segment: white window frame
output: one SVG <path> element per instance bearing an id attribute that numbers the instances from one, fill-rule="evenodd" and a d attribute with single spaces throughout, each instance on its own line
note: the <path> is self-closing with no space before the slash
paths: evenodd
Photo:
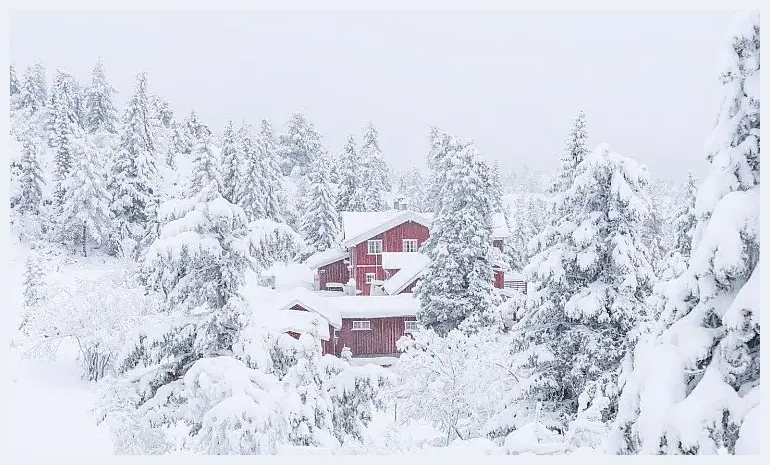
<path id="1" fill-rule="evenodd" d="M 376 277 L 376 273 L 365 273 L 365 282 L 366 284 L 370 284 L 377 279 Z"/>
<path id="2" fill-rule="evenodd" d="M 367 255 L 382 255 L 382 240 L 367 240 Z"/>
<path id="3" fill-rule="evenodd" d="M 406 334 L 415 332 L 420 330 L 421 326 L 418 321 L 414 320 L 410 320 L 412 321 L 405 321 L 405 326 L 404 333 Z"/>
<path id="4" fill-rule="evenodd" d="M 419 248 L 419 244 L 417 239 L 403 239 L 402 242 L 402 246 L 403 252 L 417 252 Z M 413 250 L 406 250 L 408 249 L 407 244 L 414 244 L 414 246 Z"/>
<path id="5" fill-rule="evenodd" d="M 352 330 L 355 331 L 366 331 L 371 330 L 371 321 L 367 320 L 354 320 L 352 323 Z"/>

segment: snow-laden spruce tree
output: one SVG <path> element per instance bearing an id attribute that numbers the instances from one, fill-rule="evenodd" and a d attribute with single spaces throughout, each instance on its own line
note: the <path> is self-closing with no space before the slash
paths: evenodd
<path id="1" fill-rule="evenodd" d="M 286 215 L 286 200 L 283 190 L 282 177 L 276 154 L 274 133 L 271 124 L 263 119 L 260 132 L 256 137 L 252 134 L 251 127 L 246 123 L 238 130 L 237 137 L 239 148 L 243 154 L 243 165 L 240 171 L 239 190 L 238 196 L 239 204 L 246 212 L 248 217 L 252 220 L 267 218 L 276 222 L 283 222 Z"/>
<path id="2" fill-rule="evenodd" d="M 228 121 L 223 134 L 221 150 L 221 163 L 222 181 L 223 197 L 233 204 L 238 204 L 237 198 L 237 194 L 240 190 L 238 183 L 241 177 L 240 172 L 243 166 L 243 157 L 240 148 L 237 143 L 236 136 L 232 121 Z"/>
<path id="3" fill-rule="evenodd" d="M 42 201 L 42 186 L 44 182 L 39 161 L 43 142 L 37 136 L 33 127 L 27 126 L 21 134 L 21 139 L 22 153 L 19 161 L 20 175 L 18 180 L 19 186 L 18 197 L 15 203 L 18 212 L 24 214 L 38 214 Z"/>
<path id="4" fill-rule="evenodd" d="M 54 175 L 55 186 L 54 190 L 57 201 L 60 203 L 65 191 L 63 185 L 69 176 L 74 163 L 78 163 L 74 158 L 74 152 L 79 139 L 83 137 L 75 106 L 74 95 L 74 79 L 66 73 L 58 72 L 55 80 L 52 94 L 53 102 L 50 124 L 49 143 L 54 149 L 54 162 L 55 166 Z"/>
<path id="5" fill-rule="evenodd" d="M 510 226 L 511 236 L 504 241 L 504 250 L 509 260 L 511 268 L 517 272 L 521 272 L 528 263 L 531 256 L 528 250 L 529 243 L 538 233 L 536 224 L 534 222 L 535 217 L 543 214 L 542 210 L 538 209 L 531 196 L 520 196 L 515 206 L 514 220 Z"/>
<path id="6" fill-rule="evenodd" d="M 24 335 L 29 335 L 29 330 L 28 323 L 35 317 L 38 310 L 45 297 L 44 289 L 45 281 L 44 271 L 40 263 L 40 257 L 35 253 L 31 251 L 26 260 L 25 265 L 23 287 L 23 300 L 21 316 L 21 320 L 19 328 Z"/>
<path id="7" fill-rule="evenodd" d="M 216 192 L 221 193 L 222 189 L 222 182 L 219 157 L 213 142 L 212 134 L 208 127 L 204 125 L 199 130 L 192 153 L 193 158 L 192 163 L 192 171 L 187 185 L 188 195 L 193 196 L 213 184 Z"/>
<path id="8" fill-rule="evenodd" d="M 531 421 L 537 404 L 542 403 L 540 423 L 563 432 L 582 409 L 589 408 L 596 399 L 608 398 L 610 402 L 604 412 L 603 421 L 611 419 L 616 411 L 621 363 L 635 342 L 637 325 L 646 312 L 645 300 L 650 294 L 655 278 L 639 229 L 649 212 L 645 173 L 635 161 L 613 152 L 607 144 L 601 144 L 575 168 L 575 182 L 556 198 L 556 209 L 563 214 L 560 221 L 545 228 L 536 239 L 537 251 L 523 272 L 536 289 L 527 296 L 526 311 L 512 329 L 515 353 L 525 352 L 530 354 L 525 363 L 514 368 L 520 381 L 506 399 L 508 406 L 488 427 L 490 435 L 503 436 Z"/>
<path id="9" fill-rule="evenodd" d="M 609 451 L 623 453 L 676 454 L 759 453 L 760 326 L 759 235 L 760 196 L 759 12 L 737 14 L 731 25 L 725 68 L 721 75 L 724 97 L 717 122 L 706 147 L 710 169 L 700 186 L 695 204 L 696 225 L 688 269 L 668 287 L 665 306 L 650 339 L 635 349 L 633 370 L 624 387 L 614 436 L 609 444 Z"/>
<path id="10" fill-rule="evenodd" d="M 101 58 L 99 58 L 93 70 L 91 82 L 90 86 L 86 89 L 84 125 L 88 133 L 93 134 L 103 131 L 110 133 L 115 133 L 118 129 L 118 122 L 117 111 L 112 101 L 112 95 L 118 92 L 107 82 Z"/>
<path id="11" fill-rule="evenodd" d="M 100 245 L 109 238 L 113 225 L 113 217 L 110 208 L 110 196 L 105 186 L 105 176 L 98 162 L 96 150 L 84 140 L 75 140 L 73 155 L 74 166 L 68 176 L 62 183 L 63 193 L 59 215 L 56 222 L 59 226 L 62 239 L 74 245 L 81 245 L 83 256 L 87 256 L 87 247 L 90 241 Z"/>
<path id="12" fill-rule="evenodd" d="M 370 122 L 366 126 L 362 140 L 357 167 L 361 172 L 359 176 L 361 183 L 359 186 L 365 193 L 365 199 L 366 211 L 386 211 L 389 207 L 387 203 L 382 196 L 391 191 L 391 185 L 389 177 L 389 169 L 383 157 L 379 146 L 378 133 L 375 126 Z"/>
<path id="13" fill-rule="evenodd" d="M 344 212 L 366 211 L 366 195 L 365 190 L 362 185 L 362 179 L 359 167 L 360 164 L 353 134 L 350 134 L 339 157 L 340 166 L 338 168 L 339 179 L 337 199 L 337 211 Z"/>
<path id="14" fill-rule="evenodd" d="M 113 158 L 111 164 L 107 187 L 112 199 L 110 208 L 115 221 L 111 247 L 114 254 L 120 252 L 133 256 L 139 244 L 149 232 L 154 221 L 160 197 L 160 182 L 157 165 L 156 143 L 148 98 L 146 74 L 142 72 L 138 76 L 135 88 L 123 118 L 119 134 L 119 145 Z"/>
<path id="15" fill-rule="evenodd" d="M 430 172 L 427 199 L 428 211 L 438 212 L 441 208 L 443 197 L 441 191 L 445 183 L 445 177 L 449 170 L 449 162 L 453 153 L 464 148 L 456 144 L 463 142 L 453 138 L 435 126 L 430 128 L 429 139 L 428 165 Z M 452 145 L 449 141 L 453 141 Z"/>
<path id="16" fill-rule="evenodd" d="M 447 163 L 449 167 L 441 193 L 443 206 L 435 215 L 431 226 L 430 237 L 423 249 L 431 260 L 415 291 L 420 303 L 418 318 L 422 324 L 443 335 L 461 326 L 464 330 L 473 331 L 479 327 L 499 324 L 492 314 L 492 287 L 493 275 L 491 259 L 492 229 L 492 200 L 489 195 L 489 169 L 479 158 L 474 146 L 469 141 L 450 141 L 449 145 L 456 145 L 464 148 L 453 153 Z"/>
<path id="17" fill-rule="evenodd" d="M 44 110 L 48 103 L 48 94 L 45 76 L 45 71 L 41 63 L 37 63 L 27 68 L 22 76 L 21 86 L 19 100 L 18 104 L 20 108 L 25 108 L 32 114 L 36 114 Z"/>
<path id="18" fill-rule="evenodd" d="M 398 192 L 406 197 L 410 210 L 422 212 L 429 210 L 427 206 L 427 190 L 426 183 L 419 168 L 413 166 L 405 173 L 400 177 Z"/>
<path id="19" fill-rule="evenodd" d="M 10 66 L 10 76 L 9 78 L 10 96 L 15 96 L 21 93 L 21 84 L 18 78 L 15 68 L 12 63 Z"/>
<path id="20" fill-rule="evenodd" d="M 561 155 L 561 168 L 550 189 L 551 193 L 563 192 L 570 187 L 575 177 L 575 171 L 577 167 L 587 155 L 589 151 L 587 144 L 587 135 L 585 117 L 585 111 L 581 109 L 574 119 L 573 123 L 565 139 L 565 149 Z"/>
<path id="21" fill-rule="evenodd" d="M 278 136 L 278 151 L 281 162 L 280 163 L 283 174 L 288 176 L 296 166 L 303 173 L 312 165 L 319 161 L 321 150 L 320 136 L 315 130 L 313 125 L 302 113 L 294 112 L 287 124 L 286 131 Z"/>
<path id="22" fill-rule="evenodd" d="M 308 196 L 309 203 L 306 208 L 302 222 L 302 233 L 309 248 L 308 253 L 320 252 L 339 245 L 340 237 L 340 216 L 335 206 L 335 199 L 329 179 L 328 168 L 324 165 L 317 165 L 308 173 L 311 184 Z"/>
<path id="23" fill-rule="evenodd" d="M 690 257 L 692 250 L 692 243 L 697 221 L 695 210 L 698 187 L 691 171 L 687 177 L 680 200 L 679 206 L 670 217 L 671 223 L 673 224 L 675 233 L 674 250 L 678 252 L 686 259 Z"/>
<path id="24" fill-rule="evenodd" d="M 286 205 L 287 201 L 282 184 L 282 177 L 275 132 L 271 123 L 263 118 L 256 140 L 256 146 L 262 173 L 262 186 L 261 193 L 264 213 L 265 217 L 277 222 L 284 222 L 286 214 Z"/>

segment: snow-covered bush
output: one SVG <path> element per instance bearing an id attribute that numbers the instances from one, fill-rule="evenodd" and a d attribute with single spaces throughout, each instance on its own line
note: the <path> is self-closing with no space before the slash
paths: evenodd
<path id="1" fill-rule="evenodd" d="M 79 273 L 69 270 L 75 274 L 73 283 L 54 282 L 44 286 L 42 291 L 44 296 L 35 310 L 27 315 L 26 330 L 35 341 L 33 352 L 56 349 L 62 338 L 74 338 L 79 346 L 84 378 L 97 381 L 108 371 L 133 327 L 148 316 L 159 311 L 160 302 L 157 296 L 147 292 L 134 278 L 134 267 L 129 262 L 119 262 L 115 268 L 101 273 Z"/>
<path id="2" fill-rule="evenodd" d="M 307 254 L 308 249 L 302 237 L 293 229 L 289 225 L 265 218 L 252 221 L 248 225 L 251 250 L 257 261 L 257 266 L 261 269 L 266 269 L 276 262 L 289 262 Z"/>
<path id="3" fill-rule="evenodd" d="M 371 364 L 357 367 L 352 366 L 344 360 L 326 354 L 322 360 L 323 370 L 325 374 L 324 386 L 329 394 L 332 404 L 334 432 L 337 439 L 344 444 L 352 440 L 360 442 L 369 442 L 367 427 L 373 419 L 374 411 L 385 408 L 387 400 L 386 392 L 395 385 L 395 375 L 389 370 Z"/>
<path id="4" fill-rule="evenodd" d="M 414 332 L 414 338 L 404 337 L 397 343 L 403 352 L 394 368 L 400 380 L 395 394 L 398 399 L 398 417 L 402 420 L 427 420 L 435 424 L 445 436 L 445 444 L 449 444 L 454 438 L 469 439 L 483 434 L 483 426 L 500 407 L 499 402 L 506 387 L 512 380 L 508 372 L 506 363 L 507 349 L 506 339 L 490 330 L 484 330 L 472 335 L 465 335 L 456 329 L 443 338 L 431 330 Z"/>

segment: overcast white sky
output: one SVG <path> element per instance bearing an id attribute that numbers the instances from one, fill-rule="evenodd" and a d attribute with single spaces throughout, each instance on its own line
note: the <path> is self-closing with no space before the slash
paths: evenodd
<path id="1" fill-rule="evenodd" d="M 690 169 L 704 173 L 704 140 L 713 125 L 720 102 L 718 57 L 731 12 L 563 12 L 469 11 L 183 12 L 12 12 L 11 17 L 11 60 L 20 72 L 36 60 L 42 60 L 51 78 L 58 67 L 86 82 L 97 56 L 102 55 L 109 81 L 120 91 L 116 102 L 122 106 L 131 92 L 137 71 L 146 69 L 151 90 L 168 100 L 178 115 L 194 109 L 218 131 L 228 119 L 247 119 L 254 125 L 266 117 L 281 129 L 293 110 L 305 111 L 331 150 L 338 152 L 350 131 L 359 136 L 365 123 L 371 119 L 380 130 L 381 146 L 388 163 L 399 170 L 425 161 L 428 129 L 433 123 L 458 136 L 473 138 L 484 159 L 498 159 L 504 171 L 524 164 L 534 169 L 554 169 L 573 115 L 582 107 L 586 109 L 590 145 L 607 142 L 622 154 L 647 164 L 653 176 L 680 178 Z"/>

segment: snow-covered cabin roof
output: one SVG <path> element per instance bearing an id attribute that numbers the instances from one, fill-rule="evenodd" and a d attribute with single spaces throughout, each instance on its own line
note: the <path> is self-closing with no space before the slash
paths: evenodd
<path id="1" fill-rule="evenodd" d="M 502 239 L 506 238 L 510 236 L 510 231 L 508 227 L 506 222 L 504 213 L 500 212 L 498 213 L 494 213 L 492 219 L 493 227 L 493 231 L 492 235 L 493 239 Z"/>
<path id="2" fill-rule="evenodd" d="M 274 331 L 279 332 L 293 331 L 299 333 L 306 333 L 310 331 L 315 323 L 317 325 L 318 335 L 321 340 L 329 341 L 330 335 L 329 326 L 325 318 L 319 314 L 314 312 L 294 310 L 283 310 L 270 312 L 265 315 L 265 327 Z"/>
<path id="3" fill-rule="evenodd" d="M 419 306 L 419 302 L 410 293 L 385 296 L 352 296 L 342 295 L 338 297 L 325 297 L 324 299 L 340 313 L 341 317 L 346 319 L 361 318 L 376 318 L 406 316 L 415 316 Z"/>
<path id="4" fill-rule="evenodd" d="M 293 263 L 287 263 L 277 262 L 263 272 L 263 276 L 275 276 L 275 290 L 285 290 L 299 288 L 304 288 L 309 290 L 313 289 L 314 281 L 312 269 L 305 264 Z"/>
<path id="5" fill-rule="evenodd" d="M 323 251 L 317 252 L 312 255 L 305 260 L 304 264 L 314 270 L 337 261 L 348 257 L 349 253 L 341 249 L 332 248 Z"/>
<path id="6" fill-rule="evenodd" d="M 395 274 L 385 281 L 383 288 L 389 295 L 396 295 L 404 289 L 419 276 L 420 276 L 429 263 L 429 258 L 425 255 L 421 253 L 409 253 L 401 252 L 399 253 L 388 253 L 388 263 L 386 266 L 386 253 L 383 253 L 383 267 L 386 269 L 395 269 L 399 270 Z"/>
<path id="7" fill-rule="evenodd" d="M 408 221 L 412 221 L 430 228 L 432 218 L 432 214 L 416 212 L 409 210 L 390 210 L 383 212 L 341 212 L 343 231 L 342 247 L 352 247 L 372 237 L 382 233 L 398 225 Z"/>
<path id="8" fill-rule="evenodd" d="M 334 306 L 328 305 L 327 300 L 311 290 L 300 287 L 283 290 L 276 290 L 251 284 L 242 288 L 241 294 L 252 310 L 267 321 L 272 317 L 273 312 L 280 312 L 289 311 L 294 305 L 299 305 L 311 312 L 318 314 L 334 327 L 341 328 L 341 316 Z M 264 316 L 260 312 L 265 312 Z M 303 317 L 295 317 L 298 319 Z"/>

